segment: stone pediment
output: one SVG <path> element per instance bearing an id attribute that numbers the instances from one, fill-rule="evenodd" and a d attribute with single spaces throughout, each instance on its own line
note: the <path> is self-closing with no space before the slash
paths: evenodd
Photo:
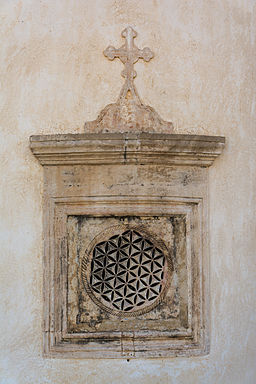
<path id="1" fill-rule="evenodd" d="M 170 122 L 164 121 L 152 107 L 144 105 L 140 102 L 134 101 L 129 90 L 126 95 L 115 103 L 107 105 L 100 113 L 96 120 L 85 123 L 85 132 L 131 132 L 129 131 L 148 132 L 169 133 L 173 131 L 173 124 Z"/>

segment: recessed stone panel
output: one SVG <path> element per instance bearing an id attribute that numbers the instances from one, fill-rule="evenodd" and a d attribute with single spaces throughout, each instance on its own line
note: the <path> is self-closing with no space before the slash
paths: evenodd
<path id="1" fill-rule="evenodd" d="M 186 268 L 186 215 L 173 215 L 169 216 L 134 216 L 106 217 L 68 216 L 68 324 L 69 332 L 96 331 L 110 330 L 115 331 L 162 329 L 170 330 L 179 327 L 188 328 L 188 282 Z"/>

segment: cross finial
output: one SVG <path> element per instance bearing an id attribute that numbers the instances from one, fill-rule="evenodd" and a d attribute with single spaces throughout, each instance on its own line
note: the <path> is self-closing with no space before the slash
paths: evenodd
<path id="1" fill-rule="evenodd" d="M 122 37 L 125 38 L 125 43 L 118 49 L 110 45 L 103 53 L 108 59 L 113 60 L 118 57 L 124 65 L 124 69 L 121 75 L 125 78 L 125 82 L 123 86 L 117 102 L 109 104 L 101 111 L 97 119 L 92 122 L 87 122 L 85 126 L 86 132 L 128 132 L 132 131 L 136 132 L 140 131 L 145 132 L 172 132 L 173 128 L 172 123 L 163 121 L 155 110 L 151 107 L 143 104 L 139 97 L 134 84 L 134 79 L 136 75 L 134 68 L 134 64 L 140 59 L 150 61 L 153 56 L 153 52 L 148 48 L 139 49 L 134 43 L 134 39 L 137 35 L 137 34 L 130 25 L 122 31 Z"/>
<path id="2" fill-rule="evenodd" d="M 136 73 L 134 69 L 134 65 L 140 58 L 148 62 L 153 56 L 153 52 L 147 47 L 140 49 L 134 45 L 134 39 L 137 35 L 136 31 L 132 27 L 128 26 L 127 28 L 123 30 L 121 35 L 126 39 L 124 45 L 117 49 L 112 46 L 110 46 L 104 51 L 104 55 L 110 60 L 114 60 L 114 58 L 119 58 L 125 66 L 125 68 L 122 72 L 122 76 L 126 79 L 126 81 L 121 92 L 120 97 L 125 96 L 130 90 L 134 97 L 138 98 L 137 92 L 133 83 L 133 79 L 136 77 Z"/>

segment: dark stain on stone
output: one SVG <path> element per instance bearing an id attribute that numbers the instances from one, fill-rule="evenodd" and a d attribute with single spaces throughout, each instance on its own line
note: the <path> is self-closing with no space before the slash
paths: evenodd
<path id="1" fill-rule="evenodd" d="M 182 186 L 187 186 L 191 181 L 191 179 L 190 175 L 186 174 L 185 174 L 183 178 L 182 184 L 184 185 Z"/>

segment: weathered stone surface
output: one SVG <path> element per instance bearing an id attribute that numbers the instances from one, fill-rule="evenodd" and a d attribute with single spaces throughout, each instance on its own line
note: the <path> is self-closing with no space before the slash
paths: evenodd
<path id="1" fill-rule="evenodd" d="M 209 353 L 208 232 L 208 178 L 206 169 L 221 152 L 225 141 L 223 137 L 154 134 L 138 133 L 128 134 L 100 133 L 98 134 L 38 136 L 31 137 L 30 144 L 32 151 L 44 167 L 45 179 L 45 236 L 45 275 L 44 280 L 45 302 L 44 345 L 46 356 L 99 357 L 125 358 L 132 357 L 164 357 L 182 355 L 188 356 Z"/>
<path id="2" fill-rule="evenodd" d="M 127 94 L 115 103 L 107 105 L 100 113 L 98 117 L 95 121 L 85 123 L 85 132 L 132 132 L 136 131 L 149 132 L 168 133 L 173 132 L 173 123 L 164 121 L 152 107 L 143 105 L 140 101 L 135 101 L 131 96 L 131 94 L 128 90 Z"/>
<path id="3" fill-rule="evenodd" d="M 131 163 L 140 164 L 191 165 L 210 166 L 216 157 L 218 157 L 224 148 L 225 137 L 192 135 L 162 134 L 153 134 L 137 132 L 127 134 L 123 133 L 86 134 L 49 135 L 37 136 L 31 136 L 30 141 L 31 150 L 43 165 L 79 164 L 118 164 L 122 163 L 127 164 Z"/>

